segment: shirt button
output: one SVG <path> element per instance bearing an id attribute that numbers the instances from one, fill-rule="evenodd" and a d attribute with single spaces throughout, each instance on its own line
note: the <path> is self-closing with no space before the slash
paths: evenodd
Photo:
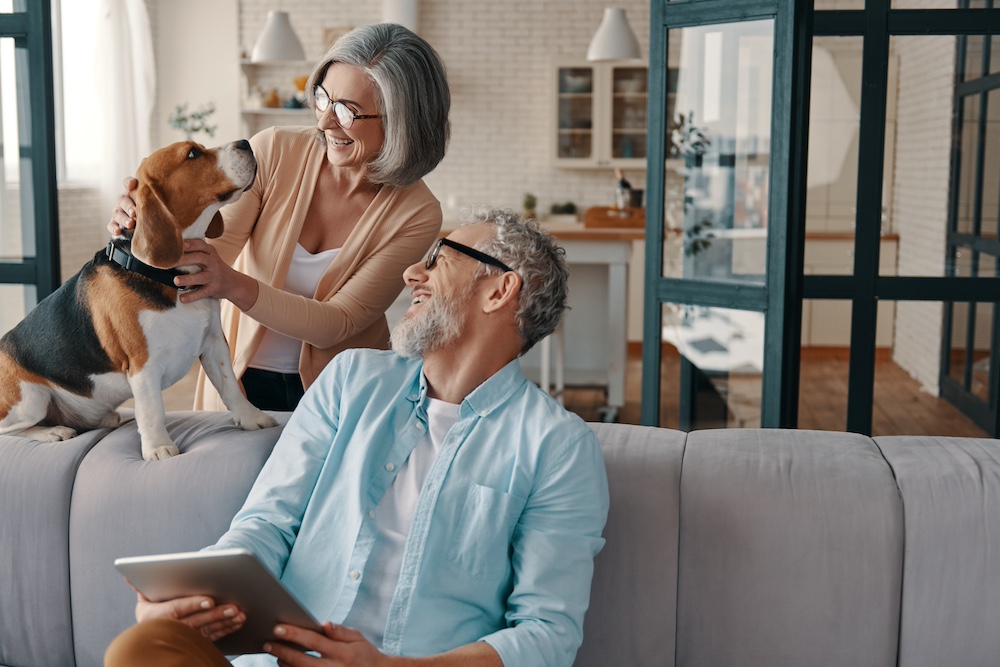
<path id="1" fill-rule="evenodd" d="M 374 519 L 375 517 L 375 512 L 374 510 L 370 510 L 368 514 L 370 518 Z"/>
<path id="2" fill-rule="evenodd" d="M 424 426 L 423 423 L 418 421 L 416 424 L 416 428 L 419 430 L 424 430 Z"/>
<path id="3" fill-rule="evenodd" d="M 392 472 L 394 470 L 394 466 L 392 463 L 388 463 L 385 465 L 385 469 L 390 472 Z"/>
<path id="4" fill-rule="evenodd" d="M 350 576 L 352 580 L 357 580 L 360 576 L 360 572 L 356 570 L 354 570 L 350 572 Z"/>
<path id="5" fill-rule="evenodd" d="M 487 416 L 489 414 L 489 410 L 485 410 L 485 409 L 478 414 L 483 417 Z"/>

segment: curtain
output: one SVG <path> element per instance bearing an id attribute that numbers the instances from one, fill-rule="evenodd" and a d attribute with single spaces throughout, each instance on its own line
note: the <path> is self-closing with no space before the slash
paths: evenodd
<path id="1" fill-rule="evenodd" d="M 156 74 L 150 22 L 145 0 L 101 0 L 101 10 L 97 36 L 96 73 L 97 86 L 104 108 L 103 118 L 106 153 L 101 178 L 101 193 L 111 205 L 121 192 L 123 179 L 134 174 L 139 164 L 151 151 L 151 119 L 156 93 Z"/>

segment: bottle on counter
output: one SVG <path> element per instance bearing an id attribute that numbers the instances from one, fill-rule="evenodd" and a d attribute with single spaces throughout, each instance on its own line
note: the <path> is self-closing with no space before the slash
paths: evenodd
<path id="1" fill-rule="evenodd" d="M 615 174 L 617 181 L 615 188 L 615 207 L 621 210 L 628 208 L 631 201 L 631 194 L 632 190 L 631 185 L 625 178 L 621 169 L 616 167 Z"/>

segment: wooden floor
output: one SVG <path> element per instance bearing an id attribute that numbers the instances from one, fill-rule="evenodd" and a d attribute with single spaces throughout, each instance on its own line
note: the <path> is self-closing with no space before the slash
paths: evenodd
<path id="1" fill-rule="evenodd" d="M 922 390 L 919 383 L 888 358 L 876 360 L 873 435 L 941 435 L 987 437 L 985 433 L 949 403 Z M 846 351 L 825 350 L 814 353 L 803 352 L 798 428 L 841 431 L 845 430 L 847 397 L 848 357 Z M 708 419 L 696 427 L 754 427 L 759 425 L 757 410 L 759 404 L 760 376 L 732 377 L 726 387 L 731 408 L 724 418 Z M 661 426 L 678 428 L 679 361 L 677 356 L 664 355 L 662 376 Z M 641 407 L 641 354 L 630 349 L 626 374 L 625 404 L 616 414 L 619 423 L 639 424 Z M 568 388 L 565 393 L 565 406 L 589 421 L 602 421 L 607 398 L 603 388 Z M 187 410 L 191 409 L 196 368 L 181 381 L 163 393 L 166 410 Z"/>
<path id="2" fill-rule="evenodd" d="M 918 382 L 887 357 L 876 360 L 874 394 L 873 435 L 941 435 L 987 437 L 986 433 L 949 403 L 922 390 Z M 800 379 L 799 428 L 841 431 L 846 430 L 847 383 L 849 358 L 846 351 L 824 349 L 813 353 L 804 350 Z M 731 378 L 726 388 L 731 408 L 724 417 L 708 418 L 697 428 L 758 426 L 760 376 L 737 376 Z M 678 428 L 679 358 L 665 354 L 661 379 L 662 394 L 660 425 L 672 428 Z M 640 424 L 641 396 L 641 359 L 639 353 L 630 349 L 626 374 L 625 404 L 618 412 L 618 422 Z M 603 388 L 568 388 L 565 393 L 565 406 L 589 421 L 601 421 L 606 398 Z"/>

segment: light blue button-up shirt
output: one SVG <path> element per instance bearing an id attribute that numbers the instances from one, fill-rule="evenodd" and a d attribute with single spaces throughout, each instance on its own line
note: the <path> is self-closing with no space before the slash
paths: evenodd
<path id="1" fill-rule="evenodd" d="M 435 654 L 481 639 L 495 648 L 505 665 L 517 667 L 571 665 L 582 640 L 583 615 L 588 605 L 594 558 L 604 544 L 602 533 L 608 510 L 607 482 L 598 441 L 589 427 L 524 378 L 516 359 L 472 392 L 460 405 L 458 422 L 449 431 L 423 485 L 403 552 L 401 571 L 391 603 L 382 650 L 390 654 L 417 656 Z M 405 359 L 392 352 L 349 350 L 338 355 L 310 388 L 289 421 L 242 508 L 216 548 L 245 547 L 256 553 L 316 618 L 340 624 L 353 606 L 376 533 L 376 507 L 427 426 L 426 385 L 420 360 Z M 270 655 L 238 657 L 236 665 L 275 665 Z"/>

